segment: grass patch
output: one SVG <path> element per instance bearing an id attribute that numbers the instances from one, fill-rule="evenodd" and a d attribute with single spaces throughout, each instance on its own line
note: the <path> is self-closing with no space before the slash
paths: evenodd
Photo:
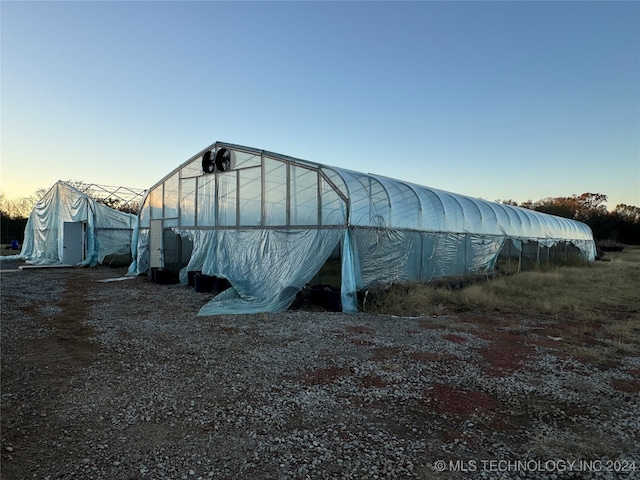
<path id="1" fill-rule="evenodd" d="M 533 315 L 540 315 L 579 321 L 574 327 L 578 330 L 599 323 L 607 323 L 605 333 L 623 342 L 631 336 L 637 341 L 640 304 L 640 248 L 627 247 L 621 252 L 611 252 L 606 255 L 608 261 L 585 264 L 578 266 L 545 266 L 539 269 L 514 275 L 498 277 L 488 281 L 477 281 L 460 288 L 460 282 L 441 282 L 434 284 L 395 285 L 387 289 L 370 292 L 362 298 L 362 309 L 374 313 L 401 315 L 435 315 L 473 310 Z"/>

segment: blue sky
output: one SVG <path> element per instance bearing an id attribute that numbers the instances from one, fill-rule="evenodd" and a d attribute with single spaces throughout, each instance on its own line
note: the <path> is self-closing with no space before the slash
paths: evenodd
<path id="1" fill-rule="evenodd" d="M 28 195 L 61 179 L 146 188 L 215 140 L 245 145 L 344 168 L 380 174 L 475 197 L 521 201 L 591 192 L 607 194 L 611 210 L 618 203 L 640 206 L 640 2 L 134 2 L 36 2 L 1 1 L 1 152 L 0 191 L 10 198 Z"/>

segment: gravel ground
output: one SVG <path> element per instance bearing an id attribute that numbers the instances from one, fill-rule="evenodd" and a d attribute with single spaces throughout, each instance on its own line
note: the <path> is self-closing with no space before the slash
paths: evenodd
<path id="1" fill-rule="evenodd" d="M 2 262 L 2 415 L 1 450 L 2 479 L 191 479 L 226 478 L 252 479 L 557 478 L 640 478 L 640 359 L 637 348 L 618 348 L 613 355 L 595 355 L 592 363 L 573 354 L 576 340 L 548 319 L 474 312 L 433 317 L 405 318 L 366 314 L 345 315 L 309 308 L 277 314 L 199 317 L 195 313 L 211 297 L 179 285 L 156 285 L 141 277 L 113 282 L 100 281 L 123 276 L 123 268 L 13 270 L 18 262 Z M 606 348 L 606 339 L 581 335 L 581 350 Z"/>

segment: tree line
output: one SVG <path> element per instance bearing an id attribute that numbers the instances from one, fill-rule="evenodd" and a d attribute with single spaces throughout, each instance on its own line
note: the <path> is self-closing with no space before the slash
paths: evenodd
<path id="1" fill-rule="evenodd" d="M 534 202 L 529 200 L 519 204 L 512 200 L 497 200 L 498 203 L 507 204 L 584 222 L 592 229 L 596 242 L 611 242 L 640 245 L 640 207 L 622 204 L 618 204 L 612 212 L 606 209 L 607 196 L 599 193 L 584 193 L 567 197 L 549 197 Z M 0 220 L 1 244 L 10 243 L 14 238 L 22 242 L 27 219 L 34 206 L 46 193 L 46 189 L 38 189 L 33 195 L 15 200 L 7 199 L 5 195 L 0 192 Z M 101 200 L 105 205 L 118 210 L 136 214 L 139 208 L 139 204 L 131 205 L 114 198 Z"/>
<path id="2" fill-rule="evenodd" d="M 567 197 L 549 197 L 534 202 L 530 200 L 518 204 L 511 200 L 498 200 L 498 202 L 521 207 L 566 218 L 577 220 L 587 224 L 592 229 L 595 239 L 600 243 L 610 242 L 636 245 L 640 244 L 640 207 L 619 203 L 612 212 L 606 209 L 607 196 L 599 193 L 584 193 Z"/>

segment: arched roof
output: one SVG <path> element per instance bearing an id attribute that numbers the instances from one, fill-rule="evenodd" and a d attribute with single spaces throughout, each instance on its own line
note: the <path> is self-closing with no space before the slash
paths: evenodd
<path id="1" fill-rule="evenodd" d="M 169 180 L 203 175 L 201 164 L 203 156 L 208 152 L 224 148 L 234 151 L 238 159 L 237 170 L 259 167 L 263 158 L 271 161 L 282 162 L 301 172 L 318 171 L 318 181 L 308 186 L 318 185 L 320 201 L 319 223 L 326 225 L 325 221 L 357 227 L 382 227 L 430 232 L 466 233 L 536 239 L 593 241 L 591 229 L 584 223 L 518 207 L 498 203 L 378 175 L 362 173 L 338 167 L 308 161 L 268 151 L 228 143 L 216 142 L 203 150 L 178 167 L 150 189 L 150 194 L 158 186 Z M 294 202 L 282 198 L 281 202 L 289 204 Z M 268 179 L 265 183 L 265 189 L 272 185 Z M 264 171 L 268 175 L 271 170 L 265 167 Z M 253 182 L 257 187 L 260 182 Z M 261 195 L 256 193 L 254 199 Z"/>
<path id="2" fill-rule="evenodd" d="M 590 227 L 581 222 L 509 205 L 501 204 L 429 187 L 371 174 L 363 174 L 335 167 L 324 167 L 335 171 L 344 180 L 348 193 L 350 207 L 349 220 L 352 225 L 363 226 L 384 226 L 394 228 L 441 232 L 466 233 L 542 239 L 548 238 L 574 240 L 592 240 L 592 233 Z"/>

